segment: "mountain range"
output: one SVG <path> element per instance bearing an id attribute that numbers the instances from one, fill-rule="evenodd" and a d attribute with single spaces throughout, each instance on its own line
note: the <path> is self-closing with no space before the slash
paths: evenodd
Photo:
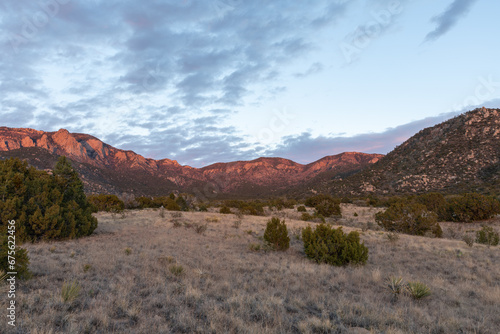
<path id="1" fill-rule="evenodd" d="M 424 129 L 386 155 L 351 152 L 328 156 L 306 165 L 282 158 L 259 158 L 255 160 L 214 164 L 201 168 L 180 165 L 177 161 L 168 159 L 156 160 L 146 158 L 133 152 L 115 148 L 88 134 L 71 133 L 64 129 L 54 132 L 47 132 L 24 128 L 14 128 L 0 127 L 0 158 L 17 157 L 26 160 L 36 168 L 50 170 L 61 154 L 67 156 L 81 176 L 87 193 L 106 193 L 156 196 L 167 194 L 174 191 L 194 193 L 203 199 L 222 197 L 254 198 L 287 195 L 299 196 L 319 192 L 358 196 L 370 193 L 382 195 L 436 191 L 454 193 L 467 191 L 500 192 L 500 109 L 479 108 L 463 114 L 430 128 Z"/>
<path id="2" fill-rule="evenodd" d="M 181 165 L 176 161 L 168 159 L 157 160 L 145 158 L 136 153 L 115 148 L 90 135 L 70 132 L 64 129 L 54 132 L 47 132 L 24 128 L 14 128 L 0 127 L 0 158 L 16 157 L 26 160 L 36 168 L 50 170 L 61 155 L 67 156 L 81 176 L 87 193 L 110 193 L 119 194 L 128 193 L 136 195 L 165 195 L 172 191 L 193 192 L 200 196 L 211 198 L 224 194 L 245 197 L 280 195 L 295 188 L 328 181 L 335 176 L 354 173 L 376 162 L 383 156 L 379 154 L 369 154 L 350 152 L 326 157 L 306 165 L 282 158 L 259 158 L 255 160 L 213 164 L 202 168 L 196 168 Z"/>

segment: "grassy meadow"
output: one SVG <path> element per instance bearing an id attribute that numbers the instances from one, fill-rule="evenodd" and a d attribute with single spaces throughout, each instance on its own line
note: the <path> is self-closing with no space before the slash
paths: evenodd
<path id="1" fill-rule="evenodd" d="M 357 229 L 369 251 L 368 263 L 363 266 L 336 267 L 316 264 L 305 257 L 300 236 L 301 228 L 317 223 L 300 221 L 300 212 L 289 209 L 277 212 L 267 211 L 266 216 L 241 216 L 211 212 L 172 212 L 157 210 L 126 211 L 122 214 L 97 213 L 99 224 L 93 235 L 75 240 L 26 244 L 31 262 L 32 279 L 17 282 L 17 326 L 14 331 L 3 326 L 2 333 L 259 333 L 497 333 L 500 326 L 500 248 L 475 244 L 471 248 L 461 239 L 464 234 L 474 232 L 481 224 L 443 223 L 444 239 L 389 234 L 378 229 L 373 216 L 380 209 L 343 205 L 343 219 L 329 221 L 336 225 L 343 225 L 345 233 Z M 290 235 L 290 248 L 284 252 L 270 251 L 261 240 L 270 216 L 285 218 Z M 416 300 L 404 293 L 395 299 L 387 283 L 390 276 L 403 278 L 404 282 L 420 281 L 431 289 L 431 296 Z M 498 219 L 488 223 L 498 230 L 500 223 Z"/>

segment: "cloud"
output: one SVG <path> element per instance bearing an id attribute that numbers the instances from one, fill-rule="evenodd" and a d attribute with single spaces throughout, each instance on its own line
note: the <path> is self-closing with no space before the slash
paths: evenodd
<path id="1" fill-rule="evenodd" d="M 433 17 L 431 21 L 437 25 L 434 30 L 427 34 L 425 41 L 432 41 L 436 40 L 445 34 L 458 23 L 458 21 L 468 13 L 473 5 L 477 0 L 454 0 L 445 11 L 441 14 L 435 17 Z"/>
<path id="2" fill-rule="evenodd" d="M 324 67 L 321 63 L 317 62 L 314 62 L 305 72 L 299 73 L 295 73 L 294 76 L 298 78 L 304 78 L 309 76 L 320 72 L 323 71 Z"/>
<path id="3" fill-rule="evenodd" d="M 451 112 L 415 121 L 389 129 L 380 133 L 372 133 L 362 134 L 350 137 L 334 136 L 336 137 L 321 136 L 313 137 L 312 133 L 306 132 L 296 136 L 287 136 L 277 148 L 265 151 L 265 156 L 280 157 L 285 157 L 300 163 L 309 163 L 317 160 L 325 156 L 354 151 L 357 152 L 385 154 L 389 152 L 419 131 L 427 127 L 433 126 L 458 115 L 461 112 Z"/>
<path id="4" fill-rule="evenodd" d="M 288 88 L 278 81 L 284 77 L 284 68 L 316 48 L 310 37 L 328 28 L 344 15 L 350 3 L 345 1 L 307 0 L 299 2 L 282 0 L 271 1 L 213 0 L 174 0 L 138 2 L 129 0 L 89 1 L 30 1 L 2 0 L 0 4 L 0 45 L 2 52 L 0 63 L 0 119 L 4 125 L 19 127 L 29 126 L 48 131 L 66 128 L 71 131 L 89 133 L 114 146 L 132 149 L 143 155 L 158 158 L 175 158 L 184 163 L 198 165 L 255 156 L 256 152 L 241 134 L 227 123 L 228 116 L 234 115 L 249 97 L 257 101 L 280 94 Z M 315 64 L 302 75 L 308 75 L 321 70 L 321 65 Z M 266 90 L 258 90 L 258 85 L 266 86 Z"/>

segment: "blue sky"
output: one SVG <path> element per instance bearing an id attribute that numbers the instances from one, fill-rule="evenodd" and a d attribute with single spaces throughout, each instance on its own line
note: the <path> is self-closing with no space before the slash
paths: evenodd
<path id="1" fill-rule="evenodd" d="M 436 124 L 477 106 L 500 107 L 499 26 L 497 22 L 500 2 L 491 0 L 338 0 L 275 0 L 155 0 L 150 1 L 100 0 L 3 0 L 0 4 L 0 125 L 54 131 L 61 128 L 91 134 L 118 148 L 130 149 L 147 157 L 176 159 L 182 164 L 202 167 L 211 163 L 253 159 L 262 156 L 278 156 L 305 163 L 346 151 L 386 153 L 423 128 Z"/>

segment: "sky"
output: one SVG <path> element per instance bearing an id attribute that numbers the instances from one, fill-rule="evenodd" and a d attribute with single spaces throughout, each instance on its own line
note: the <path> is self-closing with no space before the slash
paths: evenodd
<path id="1" fill-rule="evenodd" d="M 254 159 L 261 156 L 288 158 L 300 163 L 309 163 L 326 156 L 348 151 L 385 154 L 419 131 L 479 106 L 500 107 L 500 52 L 498 15 L 500 2 L 495 0 L 170 0 L 1 0 L 0 8 L 0 126 L 32 128 L 47 131 L 68 130 L 92 135 L 117 148 L 131 150 L 148 158 L 177 160 L 180 164 L 201 167 L 212 163 Z"/>

